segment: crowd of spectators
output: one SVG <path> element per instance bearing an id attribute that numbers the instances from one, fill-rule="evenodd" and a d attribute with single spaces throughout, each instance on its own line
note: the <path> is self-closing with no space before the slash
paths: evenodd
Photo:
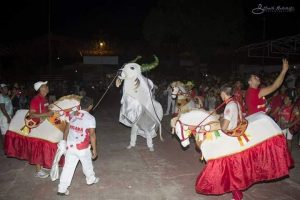
<path id="1" fill-rule="evenodd" d="M 232 86 L 236 97 L 240 103 L 244 113 L 245 113 L 245 101 L 244 103 L 245 92 L 248 87 L 247 79 L 247 75 L 232 75 L 228 77 L 223 77 L 213 74 L 201 73 L 197 79 L 192 80 L 186 78 L 185 80 L 181 77 L 166 77 L 162 75 L 151 75 L 148 78 L 152 79 L 155 85 L 155 97 L 162 105 L 165 111 L 167 104 L 167 93 L 165 92 L 170 83 L 174 81 L 180 81 L 185 82 L 190 81 L 194 83 L 193 91 L 197 96 L 201 96 L 204 100 L 203 104 L 205 109 L 212 110 L 222 103 L 219 91 L 222 85 L 226 83 Z M 49 103 L 51 103 L 63 96 L 71 94 L 76 94 L 82 96 L 91 96 L 96 100 L 107 88 L 111 80 L 107 77 L 105 80 L 83 81 L 67 81 L 63 80 L 59 81 L 49 81 L 49 92 L 48 97 Z M 291 70 L 288 73 L 282 86 L 274 93 L 266 97 L 267 101 L 268 113 L 274 120 L 280 124 L 279 114 L 284 104 L 284 97 L 292 93 L 293 93 L 292 100 L 293 109 L 297 110 L 298 105 L 300 108 L 300 81 L 297 81 L 297 76 L 296 72 Z M 7 83 L 8 91 L 8 96 L 10 97 L 13 107 L 13 113 L 20 109 L 28 109 L 31 98 L 36 94 L 33 88 L 33 82 L 29 82 Z M 263 73 L 259 75 L 261 79 L 261 88 L 271 84 L 277 76 L 279 74 L 273 73 Z"/>

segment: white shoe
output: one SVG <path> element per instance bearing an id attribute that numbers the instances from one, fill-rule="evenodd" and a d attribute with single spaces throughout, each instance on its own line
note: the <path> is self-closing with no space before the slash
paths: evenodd
<path id="1" fill-rule="evenodd" d="M 49 175 L 49 173 L 47 173 L 42 170 L 39 171 L 35 173 L 35 177 L 42 178 L 47 178 Z"/>
<path id="2" fill-rule="evenodd" d="M 100 177 L 95 177 L 95 180 L 91 183 L 86 184 L 88 185 L 92 185 L 98 183 L 100 179 L 98 178 Z"/>
<path id="3" fill-rule="evenodd" d="M 170 115 L 166 113 L 165 112 L 164 116 Z"/>
<path id="4" fill-rule="evenodd" d="M 66 192 L 60 193 L 62 192 L 57 192 L 57 195 L 62 196 L 68 196 L 69 194 L 69 190 L 64 191 Z"/>
<path id="5" fill-rule="evenodd" d="M 154 148 L 153 147 L 149 147 L 149 149 L 152 153 L 154 150 Z"/>
<path id="6" fill-rule="evenodd" d="M 48 171 L 49 173 L 50 169 L 44 168 L 42 166 L 41 170 L 47 173 Z"/>
<path id="7" fill-rule="evenodd" d="M 125 148 L 130 149 L 134 147 L 135 146 L 130 145 Z"/>

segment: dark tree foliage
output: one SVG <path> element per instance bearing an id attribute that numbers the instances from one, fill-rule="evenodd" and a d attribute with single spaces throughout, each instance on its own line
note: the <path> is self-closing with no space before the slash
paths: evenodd
<path id="1" fill-rule="evenodd" d="M 243 21 L 244 17 L 241 2 L 236 0 L 218 1 L 180 0 L 158 0 L 157 4 L 150 12 L 144 23 L 144 37 L 152 44 L 156 47 L 170 46 L 173 53 L 182 54 L 186 52 L 208 59 L 213 55 L 231 52 L 241 44 L 244 35 L 243 30 Z"/>

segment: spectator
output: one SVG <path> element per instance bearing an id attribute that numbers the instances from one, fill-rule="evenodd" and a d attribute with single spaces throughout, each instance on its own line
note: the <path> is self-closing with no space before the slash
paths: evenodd
<path id="1" fill-rule="evenodd" d="M 290 129 L 294 127 L 293 126 L 299 122 L 300 118 L 300 116 L 299 109 L 295 103 L 295 91 L 293 90 L 289 90 L 286 95 L 284 99 L 284 104 L 281 108 L 278 114 L 279 120 L 279 124 L 280 126 L 283 130 L 283 132 L 286 137 L 288 142 L 288 146 L 291 152 L 293 134 L 291 133 Z"/>
<path id="2" fill-rule="evenodd" d="M 259 77 L 255 74 L 251 74 L 248 80 L 249 87 L 246 93 L 245 102 L 246 102 L 247 110 L 247 115 L 250 115 L 260 111 L 266 111 L 266 103 L 265 96 L 269 95 L 270 94 L 280 87 L 288 70 L 289 67 L 287 59 L 283 59 L 282 62 L 282 68 L 281 72 L 274 82 L 273 83 L 273 84 L 263 88 L 259 88 L 261 82 Z"/>
<path id="3" fill-rule="evenodd" d="M 6 84 L 1 84 L 0 86 L 1 90 L 0 99 L 0 124 L 1 134 L 4 136 L 6 133 L 8 129 L 13 113 L 13 108 L 11 100 L 8 95 L 8 88 Z"/>

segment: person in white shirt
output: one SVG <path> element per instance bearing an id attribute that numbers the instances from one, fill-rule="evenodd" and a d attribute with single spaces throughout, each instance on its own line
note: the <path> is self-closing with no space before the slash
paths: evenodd
<path id="1" fill-rule="evenodd" d="M 232 95 L 233 97 L 233 92 L 232 87 L 228 86 L 229 85 L 225 85 L 221 87 L 220 91 L 220 95 L 222 99 L 226 104 L 224 111 L 223 119 L 221 119 L 221 128 L 223 132 L 229 131 L 232 130 L 237 127 L 239 118 L 239 116 L 242 116 L 242 114 L 240 106 L 238 102 L 233 100 Z M 232 190 L 233 199 L 242 199 L 243 197 L 243 193 L 239 190 L 234 190 L 233 192 Z"/>
<path id="2" fill-rule="evenodd" d="M 0 86 L 1 90 L 0 99 L 0 126 L 1 134 L 4 135 L 5 135 L 9 127 L 10 122 L 13 114 L 13 106 L 10 98 L 8 95 L 8 88 L 6 84 L 1 84 Z"/>
<path id="3" fill-rule="evenodd" d="M 60 182 L 58 186 L 58 195 L 64 196 L 69 194 L 68 187 L 69 187 L 77 165 L 78 161 L 80 161 L 82 165 L 83 172 L 86 178 L 87 185 L 91 185 L 99 182 L 99 178 L 95 176 L 95 173 L 93 169 L 92 160 L 97 157 L 96 140 L 96 132 L 95 134 L 96 123 L 95 119 L 89 112 L 93 106 L 93 100 L 88 97 L 83 97 L 80 102 L 81 110 L 78 111 L 71 115 L 69 123 L 64 133 L 64 139 L 66 146 L 65 162 L 60 179 Z"/>
<path id="4" fill-rule="evenodd" d="M 225 101 L 226 105 L 225 109 L 224 110 L 223 119 L 221 122 L 221 129 L 224 131 L 228 131 L 233 129 L 237 127 L 239 118 L 239 114 L 241 114 L 241 111 L 240 106 L 238 102 L 233 100 L 232 96 L 233 94 L 232 88 L 226 85 L 224 86 L 222 86 L 220 91 L 220 95 L 223 101 Z"/>
<path id="5" fill-rule="evenodd" d="M 168 95 L 167 96 L 167 109 L 164 115 L 169 115 L 170 113 L 173 114 L 175 113 L 175 106 L 176 100 L 172 98 L 172 88 L 171 83 L 169 86 L 168 84 L 168 88 L 164 91 L 164 94 Z"/>

